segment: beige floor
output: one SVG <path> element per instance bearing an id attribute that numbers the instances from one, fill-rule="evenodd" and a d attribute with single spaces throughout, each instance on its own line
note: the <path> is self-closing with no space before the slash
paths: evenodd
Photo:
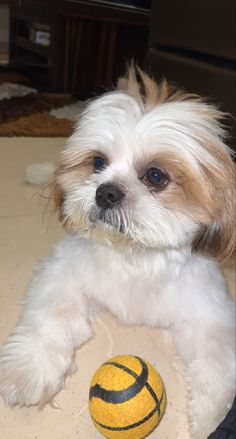
<path id="1" fill-rule="evenodd" d="M 73 378 L 67 380 L 66 388 L 55 398 L 60 409 L 54 409 L 48 406 L 41 412 L 34 408 L 23 409 L 6 407 L 0 399 L 0 434 L 2 439 L 98 439 L 102 437 L 94 428 L 90 420 L 87 408 L 88 390 L 90 380 L 96 368 L 110 356 L 121 353 L 133 353 L 147 359 L 157 367 L 165 382 L 168 399 L 167 411 L 160 425 L 150 438 L 171 439 L 189 439 L 187 419 L 185 413 L 185 389 L 180 375 L 177 371 L 181 366 L 176 358 L 168 334 L 160 330 L 150 330 L 138 327 L 126 328 L 120 325 L 109 315 L 104 315 L 95 327 L 95 338 L 81 349 L 77 355 L 79 370 Z M 0 257 L 1 264 L 0 277 L 0 343 L 4 340 L 14 324 L 21 308 L 21 303 L 26 287 L 36 263 L 50 252 L 50 247 L 64 234 L 53 215 L 47 209 L 47 201 L 39 195 L 39 191 L 24 182 L 24 172 L 27 165 L 38 161 L 55 160 L 56 154 L 63 144 L 64 139 L 2 139 L 0 143 Z M 228 270 L 229 278 L 233 273 Z M 235 282 L 231 279 L 232 287 Z"/>

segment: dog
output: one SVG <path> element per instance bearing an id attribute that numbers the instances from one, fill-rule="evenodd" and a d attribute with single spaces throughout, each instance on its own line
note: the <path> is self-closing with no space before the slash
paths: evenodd
<path id="1" fill-rule="evenodd" d="M 107 309 L 123 323 L 130 325 L 160 326 L 169 330 L 184 365 L 184 376 L 188 390 L 188 411 L 192 439 L 206 439 L 224 417 L 232 403 L 235 391 L 234 304 L 228 295 L 225 282 L 218 262 L 231 256 L 235 248 L 234 166 L 230 150 L 225 143 L 225 131 L 221 122 L 224 116 L 220 111 L 197 96 L 173 89 L 165 80 L 159 85 L 138 67 L 131 65 L 127 77 L 127 89 L 112 91 L 89 102 L 60 156 L 60 160 L 54 176 L 53 192 L 60 220 L 67 231 L 65 238 L 56 246 L 53 255 L 42 264 L 30 285 L 19 321 L 2 348 L 0 356 L 0 392 L 7 404 L 25 406 L 37 405 L 44 406 L 62 389 L 66 376 L 76 372 L 75 350 L 92 337 L 92 325 L 102 310 Z"/>

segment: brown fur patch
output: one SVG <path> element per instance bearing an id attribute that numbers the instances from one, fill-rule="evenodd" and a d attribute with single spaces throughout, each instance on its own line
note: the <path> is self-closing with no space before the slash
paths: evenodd
<path id="1" fill-rule="evenodd" d="M 78 150 L 76 155 L 69 149 L 62 152 L 61 157 L 61 162 L 55 172 L 54 177 L 54 181 L 52 190 L 55 206 L 58 212 L 59 218 L 65 228 L 70 228 L 69 223 L 65 219 L 63 211 L 63 203 L 67 192 L 71 190 L 72 188 L 85 181 L 94 171 L 94 158 L 97 156 L 104 156 L 98 151 L 88 151 L 81 154 Z"/>
<path id="2" fill-rule="evenodd" d="M 156 106 L 168 102 L 180 101 L 189 100 L 196 100 L 200 101 L 201 99 L 198 95 L 184 92 L 184 90 L 178 89 L 174 86 L 169 84 L 165 78 L 159 85 L 158 83 L 133 63 L 130 64 L 127 75 L 127 91 L 138 103 L 144 112 L 148 112 Z"/>
<path id="3" fill-rule="evenodd" d="M 157 191 L 157 195 L 166 207 L 172 209 L 188 210 L 188 214 L 193 216 L 194 219 L 200 222 L 210 223 L 215 214 L 216 208 L 216 202 L 207 188 L 205 178 L 199 174 L 196 173 L 196 170 L 191 167 L 190 164 L 177 154 L 170 152 L 160 152 L 146 164 L 146 168 L 152 167 L 156 167 L 167 173 L 170 178 L 170 182 L 168 186 L 161 191 Z"/>
<path id="4" fill-rule="evenodd" d="M 61 164 L 56 170 L 54 174 L 54 180 L 51 186 L 52 186 L 52 196 L 54 203 L 56 211 L 57 209 L 59 221 L 62 222 L 63 220 L 63 203 L 65 196 L 65 191 L 62 187 L 59 181 L 59 177 L 63 171 L 63 167 Z"/>
<path id="5" fill-rule="evenodd" d="M 235 249 L 235 165 L 226 151 L 222 151 L 218 154 L 221 158 L 221 166 L 212 165 L 207 167 L 201 162 L 201 173 L 197 173 L 191 166 L 191 165 L 177 154 L 167 152 L 158 154 L 146 163 L 146 168 L 153 166 L 159 168 L 165 172 L 170 176 L 170 182 L 168 186 L 161 191 L 157 193 L 157 197 L 162 200 L 163 205 L 171 209 L 175 208 L 188 213 L 199 225 L 199 232 L 196 237 L 193 244 L 193 251 L 209 253 L 224 260 L 231 256 Z"/>
<path id="6" fill-rule="evenodd" d="M 235 226 L 235 165 L 229 158 L 226 152 L 224 157 L 222 156 L 221 166 L 220 169 L 213 166 L 207 168 L 202 164 L 205 173 L 206 183 L 211 199 L 215 200 L 216 209 L 211 223 L 207 226 L 206 224 L 202 225 L 202 229 L 199 233 L 193 245 L 194 251 L 205 251 L 215 256 L 219 257 L 223 261 L 229 258 L 235 250 L 236 241 Z"/>

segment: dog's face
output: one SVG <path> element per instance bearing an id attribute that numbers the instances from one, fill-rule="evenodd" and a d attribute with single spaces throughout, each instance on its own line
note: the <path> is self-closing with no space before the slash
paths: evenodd
<path id="1" fill-rule="evenodd" d="M 161 249 L 178 248 L 190 245 L 198 249 L 214 249 L 214 253 L 229 254 L 233 247 L 233 203 L 234 169 L 228 150 L 221 139 L 222 130 L 218 121 L 220 114 L 217 110 L 196 98 L 179 93 L 172 94 L 165 82 L 159 87 L 142 72 L 139 72 L 142 82 L 143 92 L 141 92 L 133 69 L 131 69 L 127 83 L 127 91 L 115 91 L 90 102 L 66 148 L 61 155 L 61 163 L 56 173 L 56 196 L 61 219 L 68 229 L 85 231 L 97 238 L 106 239 L 113 242 L 133 243 L 144 247 Z"/>

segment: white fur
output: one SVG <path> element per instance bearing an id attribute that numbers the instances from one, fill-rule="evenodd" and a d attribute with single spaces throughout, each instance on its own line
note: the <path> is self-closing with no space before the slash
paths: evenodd
<path id="1" fill-rule="evenodd" d="M 125 324 L 141 324 L 164 327 L 171 331 L 177 350 L 185 365 L 185 376 L 189 391 L 189 413 L 191 425 L 191 439 L 206 439 L 225 415 L 233 400 L 235 376 L 234 333 L 234 306 L 227 294 L 225 283 L 218 264 L 210 258 L 191 253 L 191 242 L 199 226 L 189 209 L 168 209 L 162 203 L 162 199 L 151 195 L 148 188 L 137 178 L 134 163 L 150 153 L 164 149 L 173 150 L 190 162 L 201 180 L 200 158 L 217 167 L 221 165 L 204 148 L 200 141 L 202 131 L 216 137 L 222 148 L 226 148 L 220 138 L 220 130 L 208 120 L 200 117 L 200 103 L 166 103 L 144 116 L 133 98 L 122 92 L 107 95 L 90 104 L 74 134 L 68 142 L 66 153 L 73 157 L 89 150 L 98 150 L 109 156 L 111 163 L 103 172 L 92 175 L 82 183 L 73 185 L 66 195 L 63 210 L 65 216 L 74 230 L 57 245 L 52 256 L 43 264 L 29 288 L 23 311 L 18 324 L 3 347 L 0 359 L 0 392 L 7 403 L 25 405 L 42 404 L 50 399 L 62 388 L 66 374 L 75 372 L 74 351 L 92 336 L 91 325 L 103 308 L 107 309 Z M 105 222 L 101 222 L 96 215 L 95 193 L 98 185 L 108 181 L 115 181 L 124 186 L 126 193 L 126 203 L 122 208 L 106 214 Z M 124 229 L 123 235 L 118 230 L 121 222 Z M 91 210 L 94 215 L 91 221 Z"/>

